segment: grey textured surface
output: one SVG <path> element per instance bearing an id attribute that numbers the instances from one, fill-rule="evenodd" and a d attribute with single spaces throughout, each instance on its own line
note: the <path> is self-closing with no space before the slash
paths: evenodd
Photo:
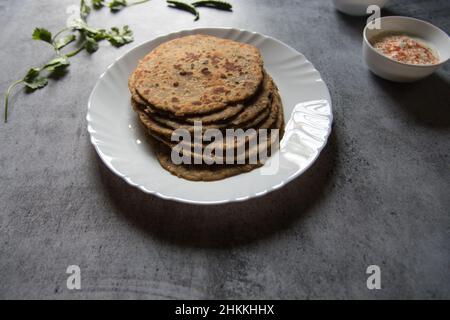
<path id="1" fill-rule="evenodd" d="M 361 34 L 365 19 L 350 18 L 336 12 L 330 1 L 234 1 L 235 13 L 203 9 L 200 21 L 194 23 L 188 13 L 167 8 L 162 0 L 156 0 L 112 15 L 106 10 L 91 15 L 91 23 L 100 26 L 129 24 L 135 32 L 135 42 L 118 50 L 103 43 L 99 52 L 91 56 L 84 53 L 74 58 L 68 75 L 31 95 L 19 90 L 13 97 L 9 124 L 0 124 L 0 298 L 357 298 L 450 298 L 450 64 L 425 81 L 409 85 L 389 83 L 370 74 L 361 61 Z M 259 199 L 225 206 L 201 207 L 167 202 L 140 192 L 112 174 L 100 161 L 89 141 L 85 119 L 88 96 L 98 77 L 113 60 L 137 44 L 169 31 L 202 26 L 229 26 L 258 31 L 278 38 L 305 54 L 321 73 L 328 85 L 333 98 L 335 122 L 331 140 L 316 164 L 304 175 L 281 190 Z M 77 0 L 8 1 L 0 0 L 0 21 L 3 28 L 0 38 L 1 91 L 30 67 L 47 61 L 51 53 L 45 44 L 31 42 L 30 35 L 36 25 L 56 30 L 65 23 L 67 6 Z M 429 21 L 450 32 L 450 1 L 399 0 L 390 2 L 383 14 L 412 16 Z M 80 265 L 82 273 L 82 291 L 69 291 L 66 287 L 66 267 L 73 264 Z M 366 287 L 366 267 L 372 264 L 380 265 L 382 273 L 382 290 L 369 291 Z"/>

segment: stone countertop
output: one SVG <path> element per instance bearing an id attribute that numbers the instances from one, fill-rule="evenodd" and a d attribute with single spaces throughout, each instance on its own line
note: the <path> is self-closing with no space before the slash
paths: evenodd
<path id="1" fill-rule="evenodd" d="M 90 23 L 98 26 L 129 25 L 135 33 L 135 42 L 116 50 L 104 42 L 96 54 L 83 53 L 73 58 L 69 74 L 30 95 L 18 89 L 12 97 L 9 124 L 0 124 L 0 298 L 250 298 L 286 299 L 309 298 L 450 298 L 450 63 L 426 80 L 412 84 L 395 84 L 377 78 L 366 69 L 361 58 L 361 34 L 366 19 L 349 17 L 335 11 L 331 1 L 258 0 L 232 1 L 236 10 L 231 13 L 204 8 L 198 23 L 188 13 L 168 8 L 163 0 L 154 0 L 112 15 L 107 9 L 91 14 Z M 335 121 L 331 138 L 315 165 L 303 175 L 282 189 L 259 199 L 223 206 L 196 206 L 164 201 L 129 186 L 105 167 L 90 144 L 85 119 L 88 96 L 99 76 L 114 59 L 133 47 L 158 35 L 185 28 L 209 26 L 234 27 L 257 31 L 277 38 L 303 53 L 321 73 L 332 94 Z M 52 56 L 46 44 L 30 41 L 32 30 L 39 25 L 57 31 L 67 20 L 66 8 L 79 1 L 24 0 L 16 1 L 0 0 L 0 20 L 2 25 L 0 62 L 2 73 L 0 88 L 2 92 L 31 67 L 39 65 Z M 450 2 L 446 0 L 396 0 L 388 4 L 382 15 L 404 15 L 426 20 L 450 32 Z M 77 264 L 81 269 L 82 288 L 78 291 L 68 291 L 66 267 Z M 382 290 L 368 290 L 366 269 L 370 264 L 381 267 Z"/>

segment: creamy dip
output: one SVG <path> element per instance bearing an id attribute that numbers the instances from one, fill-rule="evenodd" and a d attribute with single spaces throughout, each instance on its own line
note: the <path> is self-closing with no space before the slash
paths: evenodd
<path id="1" fill-rule="evenodd" d="M 373 45 L 377 51 L 392 59 L 403 63 L 417 65 L 427 65 L 439 63 L 439 59 L 436 52 L 435 52 L 421 40 L 405 35 L 386 35 L 378 37 L 374 42 Z"/>

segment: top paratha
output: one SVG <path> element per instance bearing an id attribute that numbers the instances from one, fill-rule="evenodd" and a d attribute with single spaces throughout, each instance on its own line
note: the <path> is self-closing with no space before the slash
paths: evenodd
<path id="1" fill-rule="evenodd" d="M 149 104 L 161 110 L 170 112 L 178 116 L 194 114 L 202 114 L 224 109 L 230 104 L 245 100 L 255 94 L 263 78 L 262 58 L 258 49 L 250 45 L 205 35 L 192 35 L 166 42 L 155 49 L 140 62 L 133 76 L 135 88 L 141 98 Z"/>

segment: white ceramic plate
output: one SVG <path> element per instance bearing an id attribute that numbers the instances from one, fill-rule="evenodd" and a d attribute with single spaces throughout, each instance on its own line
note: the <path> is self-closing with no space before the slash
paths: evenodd
<path id="1" fill-rule="evenodd" d="M 165 199 L 198 204 L 214 204 L 241 201 L 260 196 L 279 188 L 300 175 L 312 165 L 325 145 L 331 130 L 332 114 L 330 94 L 319 73 L 305 57 L 294 49 L 275 39 L 258 33 L 241 30 L 224 28 L 203 28 L 172 33 L 139 45 L 115 61 L 100 78 L 92 92 L 89 100 L 87 119 L 91 141 L 103 162 L 116 174 L 143 191 Z M 144 130 L 140 128 L 137 118 L 130 105 L 130 95 L 127 84 L 128 78 L 141 58 L 160 44 L 169 40 L 192 34 L 206 34 L 251 44 L 259 48 L 263 56 L 266 70 L 274 79 L 279 88 L 284 106 L 286 122 L 286 133 L 280 144 L 280 151 L 267 162 L 264 167 L 241 175 L 214 182 L 193 182 L 175 177 L 161 167 L 151 149 L 146 143 Z M 272 165 L 273 159 L 279 159 L 279 169 L 273 175 L 262 175 L 262 169 Z"/>

